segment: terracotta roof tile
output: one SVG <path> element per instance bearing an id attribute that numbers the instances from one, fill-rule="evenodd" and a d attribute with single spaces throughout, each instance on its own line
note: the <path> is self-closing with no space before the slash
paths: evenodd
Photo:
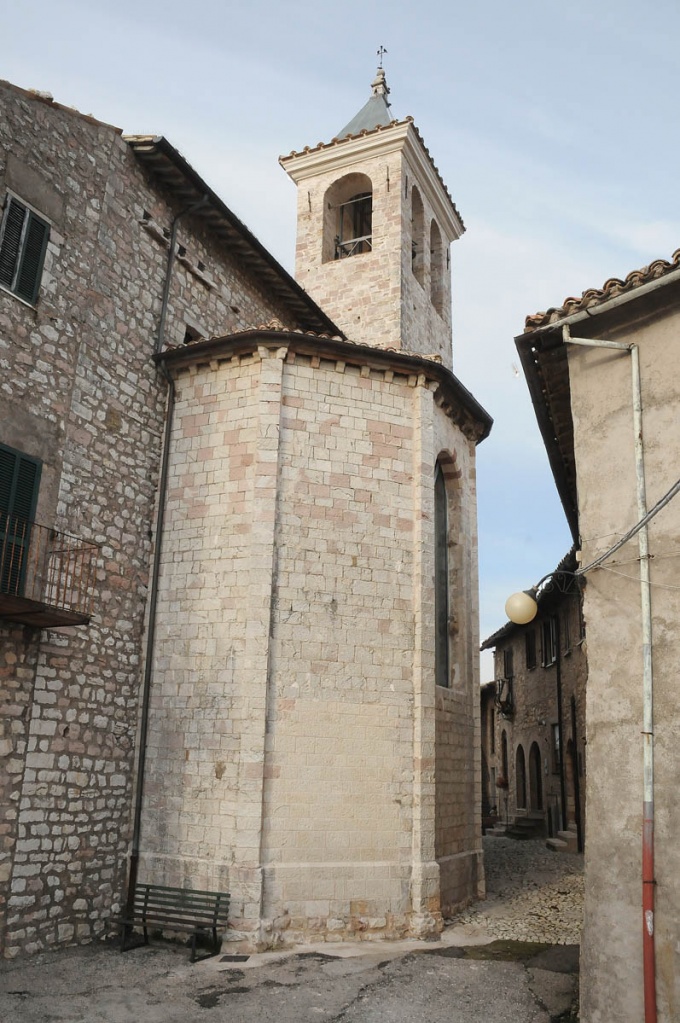
<path id="1" fill-rule="evenodd" d="M 315 147 L 306 146 L 300 153 L 294 150 L 286 156 L 280 156 L 279 161 L 283 166 L 287 160 L 303 155 L 328 149 L 352 140 L 388 131 L 395 125 L 412 124 L 416 135 L 450 203 L 454 210 L 463 230 L 465 230 L 465 225 L 438 168 L 434 162 L 429 150 L 425 144 L 421 134 L 414 122 L 414 118 L 410 115 L 400 120 L 396 119 L 385 125 L 379 125 L 370 130 L 364 129 L 355 135 L 346 135 L 342 137 L 335 137 L 328 143 L 319 142 Z"/>
<path id="2" fill-rule="evenodd" d="M 608 279 L 600 289 L 593 288 L 584 291 L 580 298 L 572 297 L 566 298 L 561 307 L 553 307 L 525 318 L 525 331 L 529 332 L 550 324 L 570 315 L 614 298 L 620 294 L 631 291 L 680 267 L 680 248 L 673 253 L 670 261 L 659 259 L 643 267 L 628 274 L 624 280 L 613 278 Z"/>

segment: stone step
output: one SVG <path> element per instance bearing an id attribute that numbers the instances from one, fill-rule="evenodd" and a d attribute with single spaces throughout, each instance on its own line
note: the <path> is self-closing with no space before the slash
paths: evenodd
<path id="1" fill-rule="evenodd" d="M 576 829 L 571 827 L 564 831 L 559 831 L 556 837 L 547 839 L 546 843 L 547 847 L 555 851 L 571 853 L 578 853 L 578 839 Z"/>

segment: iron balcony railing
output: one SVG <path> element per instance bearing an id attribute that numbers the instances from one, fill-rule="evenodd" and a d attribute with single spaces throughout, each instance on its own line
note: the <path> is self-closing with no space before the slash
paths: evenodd
<path id="1" fill-rule="evenodd" d="M 88 621 L 92 614 L 94 570 L 98 545 L 21 518 L 0 513 L 0 618 L 39 626 L 50 625 L 81 624 Z"/>

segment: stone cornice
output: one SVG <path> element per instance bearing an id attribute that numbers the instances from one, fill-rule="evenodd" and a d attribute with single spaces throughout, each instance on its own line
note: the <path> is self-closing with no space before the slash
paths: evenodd
<path id="1" fill-rule="evenodd" d="M 478 444 L 489 435 L 493 420 L 453 373 L 437 361 L 394 350 L 355 344 L 339 338 L 279 329 L 257 328 L 234 335 L 214 338 L 167 350 L 155 356 L 155 361 L 163 363 L 176 374 L 193 366 L 217 364 L 224 361 L 246 356 L 261 357 L 263 348 L 277 355 L 283 349 L 288 360 L 298 354 L 316 360 L 331 361 L 342 367 L 349 365 L 406 377 L 411 384 L 434 384 L 434 400 L 468 438 Z"/>
<path id="2" fill-rule="evenodd" d="M 355 169 L 359 162 L 394 153 L 402 153 L 412 165 L 420 183 L 425 189 L 440 226 L 448 235 L 450 241 L 460 238 L 465 229 L 462 219 L 412 119 L 408 118 L 356 136 L 352 136 L 297 153 L 280 157 L 279 162 L 297 186 L 308 178 L 331 171 Z"/>

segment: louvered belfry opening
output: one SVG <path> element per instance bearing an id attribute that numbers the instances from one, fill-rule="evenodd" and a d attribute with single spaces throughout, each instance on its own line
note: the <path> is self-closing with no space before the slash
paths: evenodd
<path id="1" fill-rule="evenodd" d="M 86 624 L 92 615 L 92 585 L 97 545 L 34 522 L 41 471 L 39 460 L 0 445 L 0 620 L 38 627 Z"/>

